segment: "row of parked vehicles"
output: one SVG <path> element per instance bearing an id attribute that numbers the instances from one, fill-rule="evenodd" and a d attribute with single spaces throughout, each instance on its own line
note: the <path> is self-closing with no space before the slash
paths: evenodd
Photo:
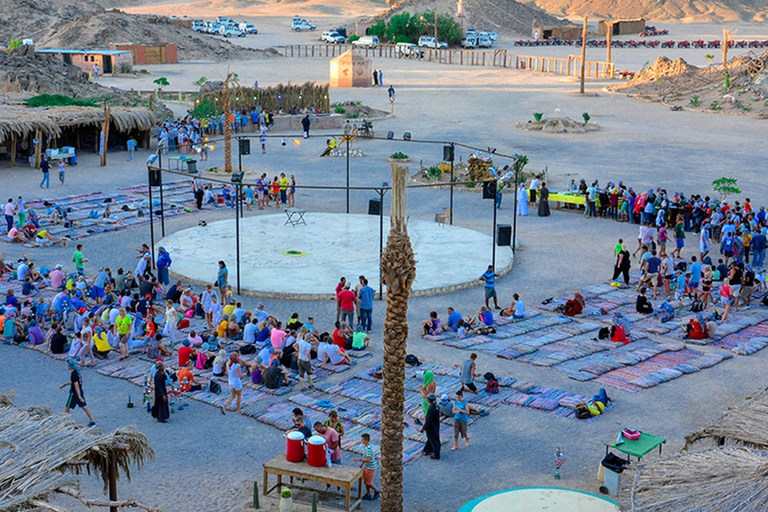
<path id="1" fill-rule="evenodd" d="M 460 43 L 463 48 L 488 48 L 492 47 L 493 43 L 497 41 L 498 37 L 497 33 L 493 31 L 482 31 L 478 33 L 473 29 L 468 29 L 465 36 Z"/>
<path id="2" fill-rule="evenodd" d="M 614 40 L 610 43 L 612 47 L 627 48 L 653 48 L 657 47 L 666 48 L 680 48 L 687 49 L 691 48 L 698 49 L 710 48 L 714 49 L 722 47 L 722 41 L 718 40 L 713 40 L 707 41 L 701 39 L 691 41 L 685 40 L 677 41 L 666 41 L 662 42 L 657 40 L 639 41 L 630 40 L 624 41 L 618 41 Z M 728 48 L 761 48 L 768 47 L 768 41 L 763 40 L 743 41 L 738 41 L 728 40 Z M 603 48 L 607 46 L 607 40 L 588 40 L 586 46 L 598 48 Z"/>
<path id="3" fill-rule="evenodd" d="M 237 22 L 231 18 L 219 16 L 214 22 L 202 21 L 193 21 L 192 29 L 199 33 L 204 33 L 226 37 L 244 37 L 249 34 L 258 34 L 257 28 L 251 22 Z"/>

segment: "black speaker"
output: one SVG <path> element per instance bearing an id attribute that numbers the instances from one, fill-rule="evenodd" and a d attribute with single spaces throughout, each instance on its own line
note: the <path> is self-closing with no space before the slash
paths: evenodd
<path id="1" fill-rule="evenodd" d="M 152 186 L 158 187 L 162 186 L 162 172 L 158 169 L 149 169 L 149 185 Z"/>
<path id="2" fill-rule="evenodd" d="M 240 155 L 250 155 L 251 149 L 251 140 L 249 139 L 239 139 L 239 147 Z"/>
<path id="3" fill-rule="evenodd" d="M 234 184 L 242 184 L 244 175 L 244 172 L 233 171 L 231 175 L 231 182 Z"/>
<path id="4" fill-rule="evenodd" d="M 454 147 L 451 145 L 446 145 L 443 149 L 443 160 L 447 162 L 453 162 L 454 160 Z"/>
<path id="5" fill-rule="evenodd" d="M 409 132 L 404 132 L 403 136 L 403 140 L 408 141 L 410 141 L 412 137 L 411 133 Z"/>
<path id="6" fill-rule="evenodd" d="M 512 229 L 511 225 L 505 224 L 497 224 L 497 246 L 511 246 Z"/>
<path id="7" fill-rule="evenodd" d="M 394 131 L 389 131 L 388 130 L 386 139 L 390 140 L 394 138 Z"/>
<path id="8" fill-rule="evenodd" d="M 496 181 L 491 181 L 483 182 L 483 191 L 482 195 L 483 199 L 495 199 L 496 195 Z"/>
<path id="9" fill-rule="evenodd" d="M 371 215 L 377 215 L 377 216 L 381 214 L 381 200 L 379 199 L 370 199 L 369 202 L 368 214 Z"/>

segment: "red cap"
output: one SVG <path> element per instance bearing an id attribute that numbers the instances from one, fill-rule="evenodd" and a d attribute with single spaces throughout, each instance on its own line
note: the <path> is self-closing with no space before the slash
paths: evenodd
<path id="1" fill-rule="evenodd" d="M 148 294 L 144 297 L 147 298 L 149 298 L 147 299 L 151 298 L 151 294 Z"/>
<path id="2" fill-rule="evenodd" d="M 155 363 L 162 362 L 164 362 L 164 359 L 162 358 L 157 358 L 155 361 Z"/>

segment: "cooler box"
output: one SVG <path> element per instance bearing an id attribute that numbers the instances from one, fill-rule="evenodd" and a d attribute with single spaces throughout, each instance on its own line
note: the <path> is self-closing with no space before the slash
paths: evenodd
<path id="1" fill-rule="evenodd" d="M 307 446 L 307 461 L 310 466 L 317 467 L 322 467 L 327 465 L 327 457 L 325 448 L 326 442 L 325 438 L 321 436 L 313 436 L 309 438 Z"/>
<path id="2" fill-rule="evenodd" d="M 305 437 L 301 432 L 296 431 L 292 432 L 289 432 L 286 437 L 286 459 L 291 462 L 302 462 L 304 459 L 304 441 Z"/>

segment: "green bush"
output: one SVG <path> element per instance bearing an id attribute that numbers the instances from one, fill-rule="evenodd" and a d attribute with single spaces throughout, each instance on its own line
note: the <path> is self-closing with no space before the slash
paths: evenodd
<path id="1" fill-rule="evenodd" d="M 534 118 L 537 123 L 541 121 L 543 117 L 543 113 L 533 113 Z"/>
<path id="2" fill-rule="evenodd" d="M 347 43 L 351 43 L 360 39 L 360 36 L 356 35 L 353 35 L 348 38 Z"/>
<path id="3" fill-rule="evenodd" d="M 398 151 L 390 155 L 390 158 L 393 159 L 400 160 L 404 160 L 409 158 L 408 155 Z"/>
<path id="4" fill-rule="evenodd" d="M 221 109 L 211 98 L 202 98 L 190 112 L 191 116 L 198 119 L 207 119 L 212 117 L 221 116 Z"/>
<path id="5" fill-rule="evenodd" d="M 9 50 L 11 50 L 19 48 L 23 45 L 23 43 L 21 39 L 12 39 L 8 40 L 7 45 L 7 46 Z"/>
<path id="6" fill-rule="evenodd" d="M 99 105 L 91 99 L 76 99 L 68 96 L 56 94 L 55 95 L 43 94 L 24 100 L 30 107 L 42 107 L 65 106 L 77 106 L 96 107 Z"/>
<path id="7" fill-rule="evenodd" d="M 340 106 L 336 106 L 334 110 L 335 110 L 335 113 L 340 114 L 342 114 L 346 112 L 346 110 L 344 107 Z"/>
<path id="8" fill-rule="evenodd" d="M 366 35 L 377 36 L 380 38 L 383 38 L 386 29 L 386 25 L 384 21 L 378 21 L 366 30 Z"/>
<path id="9" fill-rule="evenodd" d="M 395 44 L 400 43 L 412 43 L 413 41 L 408 36 L 402 35 L 398 35 L 394 41 Z"/>
<path id="10" fill-rule="evenodd" d="M 435 166 L 431 166 L 433 167 L 429 167 L 428 172 L 427 174 L 429 179 L 433 179 L 436 180 L 440 179 L 441 175 L 442 175 L 442 171 L 439 167 Z"/>

